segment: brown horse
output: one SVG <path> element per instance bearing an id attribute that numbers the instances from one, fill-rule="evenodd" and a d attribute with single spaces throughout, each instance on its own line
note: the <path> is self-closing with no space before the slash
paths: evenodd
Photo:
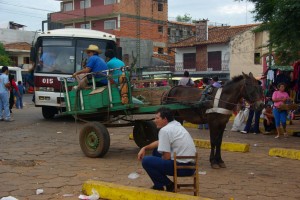
<path id="1" fill-rule="evenodd" d="M 234 77 L 221 88 L 212 88 L 211 92 L 205 94 L 206 98 L 200 97 L 204 94 L 203 90 L 198 89 L 198 88 L 182 86 L 176 86 L 172 88 L 167 92 L 166 92 L 162 98 L 162 104 L 179 103 L 191 105 L 191 109 L 177 110 L 175 114 L 177 120 L 182 121 L 184 120 L 192 123 L 199 124 L 209 123 L 210 132 L 210 140 L 211 146 L 210 161 L 212 168 L 225 168 L 226 166 L 221 157 L 221 148 L 223 133 L 227 123 L 232 114 L 232 111 L 243 97 L 255 109 L 263 109 L 263 92 L 261 87 L 251 73 L 248 75 L 244 74 L 242 75 Z"/>

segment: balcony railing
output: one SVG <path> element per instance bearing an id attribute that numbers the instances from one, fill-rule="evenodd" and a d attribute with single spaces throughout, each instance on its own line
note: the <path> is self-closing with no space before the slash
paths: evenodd
<path id="1" fill-rule="evenodd" d="M 176 62 L 175 65 L 174 70 L 178 72 L 183 71 L 188 71 L 193 72 L 197 71 L 196 69 L 196 65 L 194 68 L 186 67 L 184 66 L 183 62 Z M 229 71 L 229 67 L 228 64 L 223 63 L 222 65 L 222 69 L 220 70 L 216 70 L 213 68 L 207 68 L 207 70 L 204 71 L 225 71 L 227 71 L 225 72 Z M 205 70 L 200 70 L 203 71 Z"/>
<path id="2" fill-rule="evenodd" d="M 70 11 L 63 11 L 51 14 L 51 21 L 55 22 L 60 21 L 60 22 L 64 21 L 66 22 L 70 21 L 74 21 L 86 18 L 87 19 L 90 17 L 99 17 L 111 14 L 113 13 L 113 5 L 101 5 L 103 6 L 98 6 L 87 8 L 86 8 L 84 13 L 84 9 L 77 9 Z"/>

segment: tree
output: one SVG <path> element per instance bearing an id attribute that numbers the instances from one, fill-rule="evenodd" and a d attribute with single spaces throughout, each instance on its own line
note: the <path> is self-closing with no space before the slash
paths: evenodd
<path id="1" fill-rule="evenodd" d="M 176 18 L 177 21 L 180 22 L 190 22 L 192 18 L 190 15 L 191 14 L 184 14 L 184 16 L 182 16 L 178 15 Z"/>
<path id="2" fill-rule="evenodd" d="M 5 50 L 4 46 L 0 41 L 0 66 L 6 66 L 11 65 L 12 62 L 7 53 Z"/>
<path id="3" fill-rule="evenodd" d="M 290 65 L 291 63 L 300 59 L 300 1 L 296 0 L 247 0 L 254 3 L 255 7 L 254 12 L 253 10 L 255 21 L 262 22 L 256 31 L 268 31 L 270 35 L 268 46 L 274 50 L 277 57 L 280 63 L 278 64 Z"/>

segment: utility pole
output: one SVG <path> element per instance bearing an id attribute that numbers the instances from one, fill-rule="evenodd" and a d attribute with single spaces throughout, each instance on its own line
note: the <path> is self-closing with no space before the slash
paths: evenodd
<path id="1" fill-rule="evenodd" d="M 141 66 L 140 49 L 140 39 L 141 41 L 140 32 L 140 22 L 141 24 L 140 19 L 141 18 L 140 11 L 141 7 L 140 0 L 135 0 L 136 10 L 136 60 L 137 58 L 136 66 L 137 72 L 141 72 L 142 68 L 141 70 Z"/>
<path id="2" fill-rule="evenodd" d="M 84 0 L 83 4 L 84 2 L 84 27 L 86 30 L 86 0 Z"/>

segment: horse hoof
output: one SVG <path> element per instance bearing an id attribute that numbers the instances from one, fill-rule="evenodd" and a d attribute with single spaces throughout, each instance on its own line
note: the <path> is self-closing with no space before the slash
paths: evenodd
<path id="1" fill-rule="evenodd" d="M 211 167 L 214 169 L 219 169 L 221 167 L 217 164 L 211 164 Z"/>
<path id="2" fill-rule="evenodd" d="M 218 166 L 221 168 L 226 168 L 226 166 L 224 162 L 222 163 L 218 163 Z"/>

